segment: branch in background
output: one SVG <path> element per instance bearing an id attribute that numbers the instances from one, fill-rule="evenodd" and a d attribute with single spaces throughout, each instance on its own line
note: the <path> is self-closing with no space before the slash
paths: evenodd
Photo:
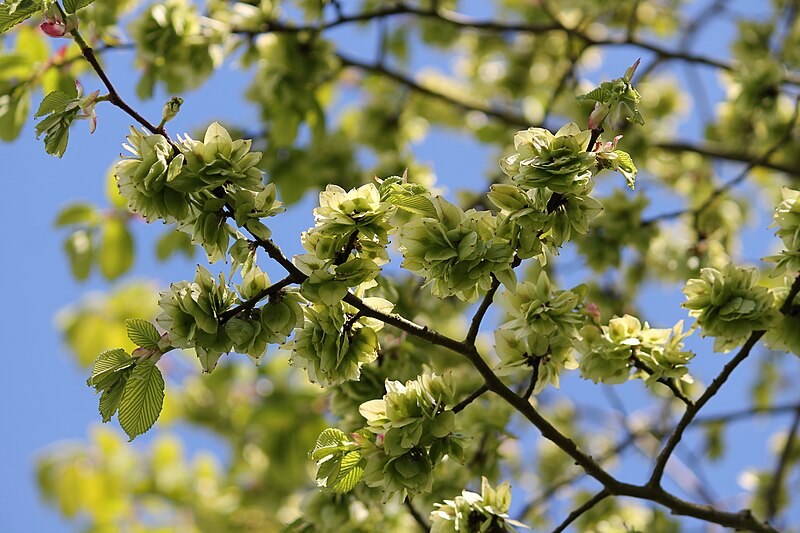
<path id="1" fill-rule="evenodd" d="M 800 427 L 800 406 L 795 411 L 792 423 L 788 430 L 787 438 L 780 456 L 775 468 L 770 485 L 764 496 L 766 507 L 766 516 L 768 521 L 772 521 L 775 517 L 777 513 L 779 500 L 778 496 L 785 477 L 790 465 L 790 459 L 794 450 L 794 444 L 797 438 L 797 434 Z"/>
<path id="2" fill-rule="evenodd" d="M 674 379 L 659 377 L 656 381 L 670 389 L 674 396 L 688 406 L 692 406 L 692 400 L 685 395 L 677 386 Z M 636 368 L 644 372 L 650 376 L 652 376 L 654 372 L 642 361 L 633 354 L 631 357 L 631 362 L 634 366 Z"/>
<path id="3" fill-rule="evenodd" d="M 427 532 L 430 530 L 430 526 L 420 512 L 416 509 L 411 501 L 406 497 L 404 500 L 404 506 L 408 509 L 409 513 L 414 519 L 422 530 L 422 531 Z"/>
<path id="4" fill-rule="evenodd" d="M 560 533 L 566 529 L 569 525 L 583 514 L 591 509 L 604 499 L 611 495 L 606 489 L 603 489 L 579 507 L 572 511 L 560 525 L 554 529 L 552 533 Z"/>
<path id="5" fill-rule="evenodd" d="M 220 314 L 218 318 L 218 322 L 223 325 L 232 318 L 243 312 L 253 308 L 261 301 L 275 296 L 284 288 L 294 283 L 294 278 L 290 275 L 271 285 L 265 288 L 251 298 L 243 302 L 239 305 L 228 310 Z"/>
<path id="6" fill-rule="evenodd" d="M 455 414 L 461 411 L 489 390 L 487 386 L 484 384 L 470 394 L 464 399 L 453 407 L 452 410 Z"/>
<path id="7" fill-rule="evenodd" d="M 756 406 L 751 408 L 718 415 L 703 417 L 698 417 L 694 420 L 696 425 L 705 425 L 732 422 L 760 415 L 770 415 L 793 411 L 800 409 L 800 404 L 784 404 L 780 405 L 760 407 Z"/>
<path id="8" fill-rule="evenodd" d="M 659 486 L 667 461 L 681 439 L 686 427 L 691 423 L 702 408 L 719 390 L 738 365 L 747 358 L 754 346 L 766 332 L 762 330 L 753 332 L 733 359 L 726 364 L 723 369 L 704 392 L 694 405 L 688 407 L 685 413 L 676 426 L 658 457 L 651 477 L 647 485 L 653 487 Z M 794 300 L 800 290 L 800 276 L 798 276 L 793 283 L 786 300 L 779 310 L 785 314 L 791 309 Z"/>
<path id="9" fill-rule="evenodd" d="M 762 166 L 766 168 L 773 168 L 766 164 L 770 157 L 782 147 L 791 137 L 800 112 L 800 96 L 795 102 L 794 111 L 788 123 L 786 131 L 777 142 L 759 157 L 749 160 L 743 158 L 742 161 L 748 161 L 747 165 L 741 170 L 739 174 L 714 190 L 704 202 L 697 209 L 684 209 L 658 215 L 650 219 L 642 221 L 643 226 L 649 225 L 657 221 L 671 219 L 686 215 L 693 215 L 695 228 L 699 226 L 698 217 L 720 197 L 744 181 L 748 175 L 755 167 Z M 791 174 L 800 175 L 800 169 L 792 169 L 786 168 L 781 171 Z"/>

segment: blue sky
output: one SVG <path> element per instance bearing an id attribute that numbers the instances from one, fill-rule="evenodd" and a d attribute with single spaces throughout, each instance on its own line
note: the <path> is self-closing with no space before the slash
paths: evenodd
<path id="1" fill-rule="evenodd" d="M 5 438 L 0 440 L 3 474 L 0 484 L 0 509 L 4 530 L 13 532 L 72 531 L 71 527 L 39 501 L 33 476 L 33 460 L 37 453 L 55 442 L 86 439 L 88 426 L 98 423 L 96 399 L 86 385 L 84 371 L 78 368 L 62 345 L 54 325 L 57 312 L 95 290 L 106 290 L 110 285 L 95 274 L 84 284 L 74 282 L 61 248 L 64 234 L 51 226 L 56 211 L 67 202 L 79 199 L 105 204 L 105 174 L 119 153 L 130 120 L 114 107 L 99 106 L 98 131 L 90 137 L 84 122 L 73 128 L 70 145 L 63 160 L 46 155 L 29 122 L 18 141 L 0 146 L 6 189 L 2 202 L 2 219 L 7 229 L 3 239 L 4 261 L 0 262 L 6 306 L 0 326 L 7 343 L 4 372 L 0 373 Z M 241 102 L 238 95 L 249 79 L 227 64 L 201 90 L 185 95 L 186 103 L 170 129 L 174 132 L 191 131 L 218 118 L 245 125 L 253 110 Z M 417 160 L 432 163 L 443 185 L 463 185 L 465 177 L 480 188 L 484 176 L 475 169 L 490 169 L 495 155 L 461 135 L 434 130 L 423 143 L 413 147 Z M 152 258 L 152 245 L 159 230 L 142 224 L 136 227 L 137 260 L 133 270 L 122 281 L 154 278 L 159 286 L 191 277 L 195 263 L 180 260 L 158 263 Z M 773 423 L 735 427 L 728 435 L 737 464 L 770 465 L 774 459 L 765 455 L 765 437 L 781 425 Z M 667 326 L 686 316 L 679 306 L 683 299 L 677 288 L 652 285 L 642 294 L 642 306 L 652 311 L 654 326 Z M 299 231 L 311 224 L 312 195 L 282 220 L 287 229 L 275 237 L 288 253 L 299 252 Z M 132 102 L 136 78 L 128 51 L 108 55 L 108 72 L 123 97 Z M 744 405 L 754 366 L 748 362 L 735 373 L 726 396 L 708 406 L 709 413 Z M 620 47 L 605 56 L 597 71 L 580 74 L 594 81 L 618 76 L 639 53 Z M 714 31 L 702 35 L 695 48 L 710 56 L 727 57 L 726 43 L 732 34 L 730 23 L 723 19 L 713 23 Z M 707 382 L 728 358 L 711 352 L 709 342 L 696 342 L 693 346 L 699 353 L 692 370 Z M 764 256 L 768 221 L 759 219 L 746 235 L 745 257 Z M 596 387 L 573 376 L 565 379 L 565 389 L 582 402 L 605 401 Z M 713 470 L 714 490 L 726 494 L 736 493 L 736 471 L 724 465 Z M 345 30 L 336 33 L 337 40 L 350 49 L 374 42 L 371 34 L 357 36 Z M 622 398 L 633 410 L 645 397 L 638 382 L 621 387 Z M 157 118 L 168 95 L 158 94 L 152 101 L 134 105 L 145 116 Z M 213 438 L 189 431 L 190 450 L 208 447 L 224 454 Z M 418 55 L 415 64 L 448 65 L 450 58 L 440 55 Z M 715 100 L 721 93 L 713 71 L 699 69 Z M 633 461 L 625 474 L 636 480 L 637 469 L 648 467 L 649 461 Z M 755 2 L 730 2 L 740 12 L 753 12 Z M 87 92 L 100 87 L 94 78 L 83 79 Z M 480 1 L 465 2 L 473 14 L 481 11 Z M 682 131 L 698 130 L 696 121 L 689 120 Z M 666 66 L 684 82 L 684 72 Z M 654 207 L 654 213 L 669 209 L 664 204 Z M 133 445 L 145 446 L 149 439 L 145 437 Z M 786 418 L 775 418 L 784 425 Z"/>

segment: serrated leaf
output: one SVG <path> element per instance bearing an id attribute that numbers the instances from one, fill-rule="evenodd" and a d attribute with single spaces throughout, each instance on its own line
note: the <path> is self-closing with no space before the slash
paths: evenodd
<path id="1" fill-rule="evenodd" d="M 41 4 L 33 0 L 23 0 L 19 1 L 7 2 L 0 6 L 0 34 L 4 33 L 14 26 L 22 22 L 41 9 Z"/>
<path id="2" fill-rule="evenodd" d="M 64 111 L 67 105 L 74 98 L 61 91 L 54 91 L 47 94 L 42 101 L 33 118 L 38 118 L 52 113 Z"/>
<path id="3" fill-rule="evenodd" d="M 325 457 L 343 449 L 343 448 L 350 440 L 344 432 L 335 428 L 328 428 L 320 434 L 311 453 L 311 458 L 316 461 L 319 461 Z"/>
<path id="4" fill-rule="evenodd" d="M 601 86 L 594 89 L 588 93 L 581 95 L 577 96 L 576 99 L 579 102 L 590 101 L 594 101 L 603 103 L 607 101 L 611 96 L 610 91 L 605 89 Z"/>
<path id="5" fill-rule="evenodd" d="M 87 385 L 101 389 L 111 387 L 120 377 L 115 375 L 112 379 L 108 379 L 116 373 L 132 366 L 135 364 L 135 361 L 125 350 L 121 349 L 108 350 L 101 353 L 95 360 L 90 376 L 87 381 Z"/>
<path id="6" fill-rule="evenodd" d="M 134 253 L 132 236 L 124 222 L 117 218 L 110 218 L 103 226 L 101 237 L 101 243 L 99 251 L 99 264 L 101 272 L 106 279 L 114 279 L 125 273 L 132 266 Z"/>
<path id="7" fill-rule="evenodd" d="M 338 476 L 332 483 L 328 480 L 326 484 L 327 488 L 332 491 L 338 493 L 345 493 L 351 491 L 362 478 L 364 470 L 361 453 L 355 450 L 345 454 L 340 463 Z"/>
<path id="8" fill-rule="evenodd" d="M 160 336 L 154 325 L 147 321 L 142 319 L 135 318 L 125 320 L 127 334 L 131 341 L 141 347 L 151 349 L 159 349 Z"/>
<path id="9" fill-rule="evenodd" d="M 437 215 L 436 210 L 430 198 L 424 195 L 418 195 L 403 193 L 392 193 L 387 196 L 386 200 L 401 209 L 418 215 L 435 218 Z"/>
<path id="10" fill-rule="evenodd" d="M 108 422 L 117 411 L 122 398 L 127 381 L 133 369 L 130 369 L 130 371 L 121 373 L 120 378 L 114 385 L 103 391 L 99 403 L 99 411 L 101 415 L 103 424 Z"/>
<path id="11" fill-rule="evenodd" d="M 121 426 L 131 440 L 150 429 L 159 417 L 163 405 L 164 393 L 164 380 L 160 371 L 153 361 L 138 362 L 127 381 L 119 407 L 118 418 Z"/>
<path id="12" fill-rule="evenodd" d="M 66 12 L 70 14 L 77 12 L 78 10 L 91 4 L 96 0 L 64 0 L 63 4 Z"/>

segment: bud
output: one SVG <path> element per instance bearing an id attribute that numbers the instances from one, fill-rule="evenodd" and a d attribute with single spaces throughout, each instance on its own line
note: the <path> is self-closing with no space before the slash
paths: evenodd
<path id="1" fill-rule="evenodd" d="M 162 126 L 175 117 L 179 111 L 181 106 L 185 100 L 181 97 L 173 96 L 164 106 L 162 112 L 162 119 L 161 126 Z"/>
<path id="2" fill-rule="evenodd" d="M 58 6 L 53 5 L 44 12 L 44 19 L 39 28 L 47 35 L 55 38 L 64 37 L 68 33 L 78 28 L 78 20 L 76 14 L 68 15 L 65 20 Z"/>
<path id="3" fill-rule="evenodd" d="M 627 69 L 623 78 L 626 82 L 630 83 L 640 63 L 641 58 L 639 58 Z"/>
<path id="4" fill-rule="evenodd" d="M 97 116 L 95 111 L 95 107 L 100 91 L 97 90 L 83 97 L 83 88 L 81 83 L 76 80 L 75 82 L 77 90 L 77 105 L 81 110 L 84 113 L 76 118 L 88 118 L 90 122 L 90 134 L 95 132 L 97 121 Z"/>
<path id="5" fill-rule="evenodd" d="M 599 326 L 601 323 L 601 314 L 598 306 L 594 303 L 588 303 L 585 307 L 585 311 L 587 315 L 592 321 L 594 324 Z"/>
<path id="6" fill-rule="evenodd" d="M 600 102 L 596 102 L 594 110 L 590 114 L 587 125 L 589 129 L 596 129 L 600 128 L 602 123 L 608 115 L 610 110 L 610 104 L 601 104 Z"/>

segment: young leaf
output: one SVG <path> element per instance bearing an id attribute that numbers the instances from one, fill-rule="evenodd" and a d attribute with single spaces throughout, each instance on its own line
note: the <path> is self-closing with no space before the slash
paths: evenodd
<path id="1" fill-rule="evenodd" d="M 145 320 L 136 318 L 137 319 L 126 319 L 125 323 L 127 330 L 127 334 L 131 341 L 141 347 L 151 349 L 159 349 L 160 336 L 156 328 L 149 322 Z"/>
<path id="2" fill-rule="evenodd" d="M 0 7 L 0 34 L 4 33 L 14 26 L 22 22 L 41 9 L 40 2 L 32 0 L 13 0 L 3 3 Z"/>
<path id="3" fill-rule="evenodd" d="M 99 401 L 99 411 L 101 415 L 103 423 L 108 422 L 117 411 L 123 396 L 124 390 L 129 377 L 133 369 L 131 368 L 126 371 L 120 373 L 120 379 L 110 387 L 104 390 Z"/>
<path id="4" fill-rule="evenodd" d="M 363 476 L 364 468 L 364 463 L 362 460 L 362 455 L 360 451 L 354 450 L 345 454 L 340 461 L 339 472 L 335 480 L 332 483 L 329 479 L 325 486 L 330 490 L 337 493 L 345 493 L 351 491 Z"/>
<path id="5" fill-rule="evenodd" d="M 93 205 L 86 203 L 75 203 L 67 206 L 60 211 L 54 223 L 56 227 L 78 224 L 93 224 L 97 218 L 97 211 Z"/>
<path id="6" fill-rule="evenodd" d="M 68 236 L 64 244 L 65 250 L 69 258 L 71 270 L 74 277 L 79 280 L 85 280 L 89 275 L 91 269 L 93 246 L 91 233 L 84 230 L 79 230 Z"/>
<path id="7" fill-rule="evenodd" d="M 54 91 L 47 94 L 44 98 L 33 118 L 38 118 L 56 112 L 60 112 L 64 111 L 67 105 L 73 98 L 62 91 Z"/>
<path id="8" fill-rule="evenodd" d="M 63 4 L 65 11 L 69 14 L 76 13 L 80 9 L 89 5 L 93 3 L 96 0 L 64 0 Z"/>
<path id="9" fill-rule="evenodd" d="M 137 436 L 146 432 L 155 422 L 159 416 L 163 405 L 164 393 L 164 380 L 160 371 L 154 362 L 147 360 L 137 364 L 127 381 L 119 407 L 118 419 L 123 429 L 132 441 Z"/>
<path id="10" fill-rule="evenodd" d="M 115 384 L 118 380 L 120 376 L 113 376 L 117 372 L 133 366 L 136 361 L 122 349 L 106 350 L 100 354 L 95 361 L 91 374 L 87 381 L 87 385 L 97 388 L 99 390 L 109 388 Z"/>
<path id="11" fill-rule="evenodd" d="M 131 266 L 133 262 L 133 239 L 125 223 L 117 218 L 110 218 L 103 226 L 101 237 L 101 245 L 99 251 L 99 261 L 100 271 L 106 279 L 114 279 L 125 273 Z"/>

